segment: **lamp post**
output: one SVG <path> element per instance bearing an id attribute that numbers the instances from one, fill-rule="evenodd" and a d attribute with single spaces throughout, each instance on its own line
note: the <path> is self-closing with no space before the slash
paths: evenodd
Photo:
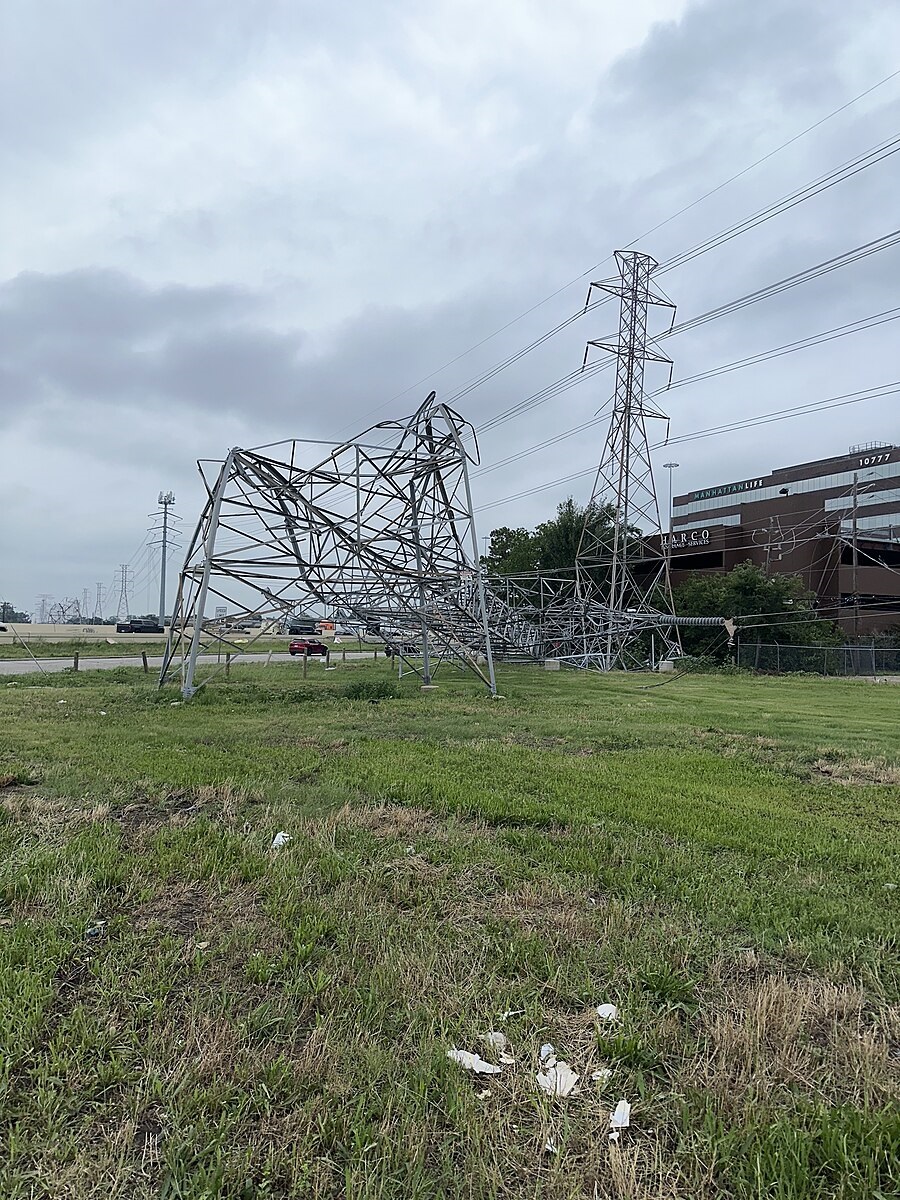
<path id="1" fill-rule="evenodd" d="M 671 558 L 673 523 L 673 471 L 681 465 L 676 462 L 667 462 L 662 465 L 668 472 L 669 479 L 668 486 L 668 548 L 667 559 Z"/>

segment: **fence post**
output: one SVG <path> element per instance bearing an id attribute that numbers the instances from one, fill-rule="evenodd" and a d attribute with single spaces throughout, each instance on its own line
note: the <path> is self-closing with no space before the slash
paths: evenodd
<path id="1" fill-rule="evenodd" d="M 146 651 L 142 651 L 141 654 L 143 670 L 146 675 L 149 671 L 149 668 L 147 655 Z"/>
<path id="2" fill-rule="evenodd" d="M 378 652 L 377 647 L 374 650 L 374 657 L 373 661 L 376 661 L 378 656 Z"/>
<path id="3" fill-rule="evenodd" d="M 342 663 L 346 662 L 346 649 L 342 647 L 341 655 L 341 659 Z"/>
<path id="4" fill-rule="evenodd" d="M 823 652 L 823 674 L 826 678 L 828 674 L 827 666 L 828 658 L 828 652 L 826 648 Z"/>
<path id="5" fill-rule="evenodd" d="M 79 653 L 75 651 L 73 659 L 73 670 L 77 672 L 79 669 Z"/>
<path id="6" fill-rule="evenodd" d="M 303 657 L 303 679 L 307 678 L 308 664 L 308 651 L 305 647 Z"/>
<path id="7" fill-rule="evenodd" d="M 232 656 L 231 653 L 226 653 L 225 668 L 225 676 L 228 677 L 230 676 L 230 670 L 231 660 Z"/>
<path id="8" fill-rule="evenodd" d="M 876 653 L 875 640 L 873 636 L 872 641 L 871 649 L 872 653 L 872 670 L 873 678 L 875 678 L 877 674 L 876 667 Z"/>
<path id="9" fill-rule="evenodd" d="M 274 651 L 270 650 L 267 655 L 265 663 L 265 667 L 266 666 L 270 665 L 271 658 Z"/>

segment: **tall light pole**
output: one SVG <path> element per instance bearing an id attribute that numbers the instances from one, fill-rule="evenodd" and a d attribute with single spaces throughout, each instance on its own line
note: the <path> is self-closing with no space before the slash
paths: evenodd
<path id="1" fill-rule="evenodd" d="M 165 626 L 166 574 L 167 554 L 168 520 L 168 508 L 176 502 L 174 492 L 170 491 L 165 493 L 159 492 L 158 502 L 162 509 L 162 528 L 159 607 L 159 625 Z"/>
<path id="2" fill-rule="evenodd" d="M 663 464 L 664 468 L 668 471 L 669 475 L 668 492 L 668 522 L 669 544 L 669 552 L 671 555 L 671 546 L 673 527 L 673 471 L 678 468 L 680 464 L 676 462 L 668 462 Z"/>

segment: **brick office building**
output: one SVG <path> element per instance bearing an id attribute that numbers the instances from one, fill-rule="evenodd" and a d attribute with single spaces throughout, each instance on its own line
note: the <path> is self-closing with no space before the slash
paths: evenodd
<path id="1" fill-rule="evenodd" d="M 671 535 L 663 540 L 670 547 L 673 584 L 678 585 L 690 572 L 727 571 L 748 559 L 768 571 L 799 576 L 815 597 L 821 616 L 838 619 L 846 635 L 875 633 L 900 625 L 900 447 L 884 444 L 854 447 L 846 454 L 778 469 L 767 475 L 706 488 L 673 497 Z"/>

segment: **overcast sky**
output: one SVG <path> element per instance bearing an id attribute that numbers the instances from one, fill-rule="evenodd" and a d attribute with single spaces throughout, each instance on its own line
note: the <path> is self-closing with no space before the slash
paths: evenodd
<path id="1" fill-rule="evenodd" d="M 33 611 L 38 593 L 76 597 L 136 555 L 159 489 L 174 489 L 185 527 L 195 521 L 202 501 L 194 460 L 283 437 L 344 438 L 377 420 L 410 412 L 433 386 L 442 398 L 583 306 L 587 281 L 612 275 L 611 251 L 633 242 L 661 262 L 899 132 L 900 75 L 681 215 L 674 214 L 897 69 L 900 5 L 892 0 L 352 0 L 339 5 L 282 0 L 7 0 L 0 10 L 0 224 L 0 596 Z M 898 227 L 899 155 L 663 277 L 681 321 Z M 674 437 L 716 424 L 899 379 L 897 323 L 663 396 Z M 895 248 L 666 343 L 678 379 L 895 306 L 900 250 Z M 897 396 L 798 420 L 668 448 L 657 461 L 677 459 L 676 492 L 726 482 L 873 440 L 898 440 Z M 595 465 L 604 439 L 600 426 L 475 479 L 480 530 L 541 521 L 567 494 L 586 501 L 592 481 L 584 476 L 512 502 L 503 498 Z M 591 313 L 456 404 L 476 425 L 580 365 L 585 341 L 612 333 L 615 312 Z M 481 437 L 486 466 L 588 418 L 608 399 L 612 376 L 603 374 Z M 469 354 L 465 352 L 571 280 L 572 284 Z M 153 581 L 145 568 L 131 607 L 144 612 Z"/>

